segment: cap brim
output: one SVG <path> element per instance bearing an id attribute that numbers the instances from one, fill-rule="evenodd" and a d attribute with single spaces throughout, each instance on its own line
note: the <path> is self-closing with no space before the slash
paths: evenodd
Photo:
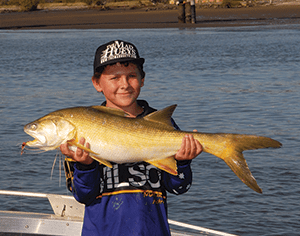
<path id="1" fill-rule="evenodd" d="M 97 70 L 98 69 L 108 65 L 114 64 L 120 62 L 130 62 L 135 63 L 139 65 L 143 65 L 145 61 L 145 59 L 143 58 L 119 58 L 111 60 L 110 60 L 102 64 L 96 68 L 95 69 L 95 73 Z"/>

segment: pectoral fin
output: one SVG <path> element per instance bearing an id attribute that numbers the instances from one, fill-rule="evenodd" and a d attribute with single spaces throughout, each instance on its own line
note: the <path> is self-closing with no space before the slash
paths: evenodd
<path id="1" fill-rule="evenodd" d="M 67 141 L 68 144 L 75 146 L 89 153 L 91 158 L 92 158 L 102 164 L 110 168 L 112 168 L 112 164 L 109 162 L 97 156 L 101 155 L 99 154 L 94 152 L 90 149 L 86 147 L 79 143 L 77 143 L 74 139 L 72 140 Z M 92 154 L 94 155 L 91 155 Z"/>
<path id="2" fill-rule="evenodd" d="M 156 160 L 147 161 L 147 162 L 160 169 L 166 171 L 166 172 L 176 176 L 178 174 L 177 171 L 177 163 L 173 156 L 164 159 Z"/>
<path id="3" fill-rule="evenodd" d="M 90 155 L 91 157 L 92 158 L 102 164 L 110 168 L 112 168 L 112 164 L 109 162 L 103 159 L 96 156 Z"/>
<path id="4" fill-rule="evenodd" d="M 90 149 L 79 143 L 77 143 L 75 139 L 71 139 L 73 140 L 68 140 L 67 143 L 72 146 L 75 146 L 87 152 L 92 154 L 99 155 L 99 154 L 94 152 Z"/>

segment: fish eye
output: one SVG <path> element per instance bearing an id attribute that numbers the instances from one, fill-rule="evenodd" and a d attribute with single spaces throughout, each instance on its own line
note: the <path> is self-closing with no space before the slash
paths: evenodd
<path id="1" fill-rule="evenodd" d="M 35 130 L 37 129 L 37 124 L 32 124 L 30 127 L 30 129 L 34 131 Z"/>

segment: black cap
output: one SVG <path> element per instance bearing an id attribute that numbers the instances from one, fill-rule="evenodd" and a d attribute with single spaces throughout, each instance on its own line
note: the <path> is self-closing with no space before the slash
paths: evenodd
<path id="1" fill-rule="evenodd" d="M 115 40 L 110 42 L 109 42 L 98 47 L 95 54 L 94 65 L 94 73 L 96 72 L 98 68 L 111 64 L 113 64 L 119 62 L 133 62 L 138 64 L 143 65 L 144 61 L 145 61 L 144 58 L 140 58 L 137 48 L 131 43 L 120 40 Z"/>

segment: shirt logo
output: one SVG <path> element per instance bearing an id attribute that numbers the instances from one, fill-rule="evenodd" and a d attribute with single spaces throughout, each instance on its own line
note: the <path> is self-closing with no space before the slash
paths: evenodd
<path id="1" fill-rule="evenodd" d="M 101 60 L 100 58 L 101 64 L 106 62 L 110 60 L 121 58 L 137 58 L 136 52 L 135 48 L 131 45 L 130 44 L 126 44 L 123 42 L 115 41 L 115 42 L 109 45 L 108 44 L 106 49 L 102 51 Z"/>
<path id="2" fill-rule="evenodd" d="M 113 164 L 113 168 L 109 168 L 103 165 L 103 178 L 101 182 L 100 190 L 100 194 L 104 193 L 117 191 L 121 189 L 133 190 L 137 189 L 144 190 L 153 190 L 157 191 L 161 190 L 161 171 L 152 165 L 145 163 L 138 163 L 134 164 L 130 164 L 124 165 Z"/>

